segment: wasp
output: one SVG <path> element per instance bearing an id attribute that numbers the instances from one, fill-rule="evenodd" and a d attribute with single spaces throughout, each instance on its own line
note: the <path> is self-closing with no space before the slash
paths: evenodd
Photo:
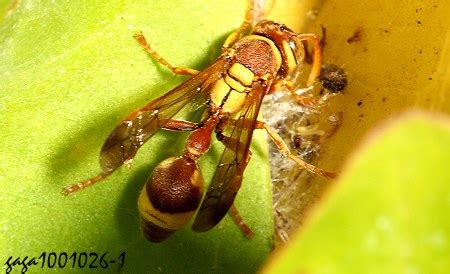
<path id="1" fill-rule="evenodd" d="M 221 55 L 208 67 L 202 71 L 186 68 L 174 67 L 152 49 L 141 32 L 134 37 L 145 51 L 153 58 L 176 74 L 191 75 L 189 79 L 143 107 L 133 112 L 113 129 L 102 146 L 99 159 L 101 171 L 96 177 L 68 186 L 62 191 L 67 195 L 88 187 L 108 176 L 124 164 L 130 164 L 140 147 L 152 137 L 159 129 L 175 131 L 191 131 L 181 156 L 168 158 L 157 165 L 144 186 L 138 199 L 138 207 L 142 232 L 150 242 L 161 242 L 186 225 L 197 211 L 192 230 L 203 233 L 218 224 L 229 211 L 238 225 L 247 237 L 251 237 L 252 232 L 239 215 L 233 204 L 242 182 L 244 171 L 250 159 L 251 154 L 249 150 L 254 129 L 265 129 L 283 155 L 295 161 L 301 167 L 311 172 L 327 178 L 333 178 L 335 174 L 320 169 L 307 163 L 290 152 L 287 146 L 278 134 L 265 123 L 257 119 L 263 97 L 285 87 L 292 90 L 291 74 L 303 62 L 305 55 L 304 41 L 313 41 L 314 61 L 307 82 L 308 86 L 312 85 L 320 74 L 321 62 L 321 51 L 318 37 L 313 34 L 297 34 L 283 24 L 266 20 L 260 21 L 252 28 L 252 5 L 249 5 L 245 19 L 239 28 L 230 34 L 225 41 Z M 213 133 L 225 147 L 207 192 L 204 196 L 204 181 L 197 162 L 201 156 L 207 152 L 211 144 Z M 177 119 L 173 117 L 199 94 L 204 96 L 207 108 L 203 119 L 198 123 Z"/>

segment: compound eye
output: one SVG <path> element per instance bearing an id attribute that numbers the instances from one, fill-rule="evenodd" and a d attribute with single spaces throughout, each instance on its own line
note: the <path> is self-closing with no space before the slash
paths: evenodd
<path id="1" fill-rule="evenodd" d="M 288 44 L 295 58 L 296 63 L 298 64 L 302 62 L 304 58 L 305 54 L 305 50 L 302 42 L 297 37 L 293 37 L 289 40 Z"/>

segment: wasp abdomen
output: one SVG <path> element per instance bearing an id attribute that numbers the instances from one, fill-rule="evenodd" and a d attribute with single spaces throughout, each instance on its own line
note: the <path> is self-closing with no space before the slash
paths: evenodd
<path id="1" fill-rule="evenodd" d="M 138 204 L 141 220 L 141 228 L 146 238 L 153 242 L 160 242 L 166 239 L 177 230 L 181 228 L 187 224 L 195 212 L 202 198 L 204 185 L 204 181 L 197 164 L 192 159 L 185 157 L 173 157 L 165 160 L 156 167 L 140 194 Z"/>
<path id="2" fill-rule="evenodd" d="M 203 179 L 196 163 L 189 158 L 181 157 L 176 158 L 172 157 L 165 160 L 158 165 L 146 185 L 146 191 L 154 207 L 162 212 L 171 213 L 183 213 L 183 212 L 196 210 L 200 199 L 202 198 L 203 184 Z"/>

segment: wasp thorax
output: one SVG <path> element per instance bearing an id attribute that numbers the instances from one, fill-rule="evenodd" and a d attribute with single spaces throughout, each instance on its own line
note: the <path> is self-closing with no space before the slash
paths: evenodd
<path id="1" fill-rule="evenodd" d="M 191 159 L 184 157 L 173 157 L 165 160 L 156 167 L 140 194 L 138 205 L 141 218 L 141 228 L 146 238 L 153 242 L 160 242 L 166 239 L 177 230 L 186 225 L 194 214 L 202 198 L 203 192 L 204 181 L 197 164 Z"/>

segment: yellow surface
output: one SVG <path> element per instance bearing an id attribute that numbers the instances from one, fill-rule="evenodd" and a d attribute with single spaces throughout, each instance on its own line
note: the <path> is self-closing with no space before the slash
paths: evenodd
<path id="1" fill-rule="evenodd" d="M 404 0 L 396 1 L 318 1 L 272 0 L 269 4 L 264 18 L 281 21 L 298 33 L 314 33 L 322 37 L 322 27 L 326 28 L 326 44 L 323 50 L 323 62 L 336 65 L 344 69 L 348 76 L 348 85 L 343 94 L 330 98 L 326 107 L 321 109 L 323 122 L 331 115 L 341 113 L 341 124 L 335 133 L 321 143 L 320 156 L 316 165 L 326 170 L 340 172 L 352 152 L 363 142 L 363 138 L 371 129 L 409 109 L 419 108 L 450 113 L 450 73 L 450 46 L 448 31 L 448 14 L 450 10 L 450 2 L 437 0 L 413 1 Z M 292 222 L 298 224 L 304 221 L 305 211 L 325 186 L 334 184 L 316 176 L 313 182 L 303 183 L 305 187 L 298 187 L 292 200 L 285 204 L 292 209 L 282 208 L 281 212 L 290 212 Z M 303 73 L 309 73 L 309 66 L 304 64 Z M 295 188 L 292 182 L 289 192 Z M 291 233 L 290 227 L 282 227 Z M 280 213 L 280 208 L 275 209 Z"/>
<path id="2" fill-rule="evenodd" d="M 448 33 L 448 14 L 450 10 L 450 1 L 428 0 L 419 2 L 404 0 L 392 2 L 366 1 L 299 1 L 276 1 L 267 17 L 274 19 L 282 18 L 287 25 L 297 31 L 322 35 L 321 26 L 326 28 L 327 43 L 323 52 L 324 63 L 332 63 L 342 67 L 348 75 L 349 84 L 343 95 L 337 96 L 330 100 L 330 112 L 343 111 L 342 125 L 334 136 L 324 144 L 321 167 L 337 170 L 345 162 L 345 158 L 367 131 L 380 123 L 407 109 L 414 108 L 422 108 L 450 112 L 450 76 L 447 72 L 450 67 L 450 41 Z M 347 42 L 359 29 L 361 33 L 359 41 Z M 284 11 L 293 9 L 299 11 L 295 14 Z"/>
<path id="3" fill-rule="evenodd" d="M 328 2 L 323 7 L 316 21 L 308 30 L 318 32 L 320 24 L 327 28 L 328 44 L 325 48 L 324 60 L 342 66 L 349 76 L 349 84 L 345 94 L 335 98 L 331 104 L 344 112 L 343 124 L 334 137 L 327 143 L 326 150 L 335 152 L 327 161 L 329 165 L 338 166 L 354 146 L 367 131 L 380 123 L 407 109 L 416 108 L 424 108 L 450 112 L 450 99 L 444 95 L 449 93 L 448 75 L 448 54 L 449 42 L 447 33 L 449 2 L 432 0 L 415 3 L 411 1 L 400 1 L 381 3 L 366 1 L 348 1 L 344 4 Z M 350 43 L 346 42 L 357 29 L 361 29 L 361 41 Z"/>

